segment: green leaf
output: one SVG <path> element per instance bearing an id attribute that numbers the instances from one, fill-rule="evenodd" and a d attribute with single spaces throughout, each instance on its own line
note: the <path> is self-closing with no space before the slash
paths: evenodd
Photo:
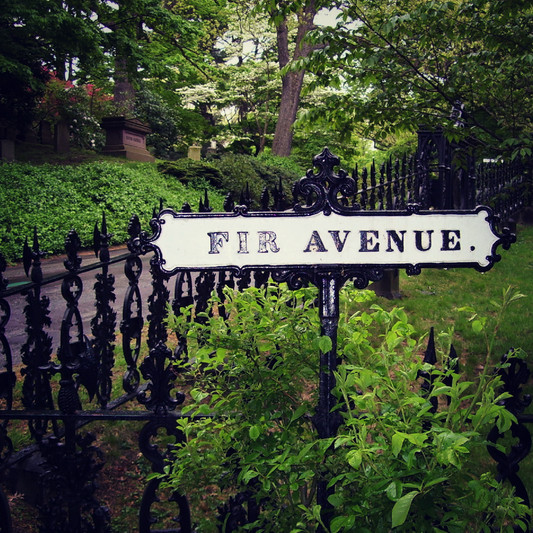
<path id="1" fill-rule="evenodd" d="M 362 460 L 362 454 L 360 450 L 351 450 L 347 455 L 347 460 L 350 466 L 351 466 L 355 469 L 358 469 L 361 464 Z"/>
<path id="2" fill-rule="evenodd" d="M 475 333 L 478 334 L 482 331 L 483 327 L 483 325 L 481 321 L 479 320 L 474 320 L 472 323 L 472 328 Z"/>
<path id="3" fill-rule="evenodd" d="M 499 415 L 497 419 L 497 425 L 498 431 L 502 434 L 509 430 L 511 428 L 512 424 L 516 422 L 516 416 L 511 413 L 505 409 L 500 410 L 498 414 Z"/>
<path id="4" fill-rule="evenodd" d="M 442 482 L 444 482 L 448 480 L 448 477 L 438 477 L 424 484 L 424 487 L 428 488 Z"/>
<path id="5" fill-rule="evenodd" d="M 337 494 L 331 494 L 328 498 L 328 502 L 335 507 L 339 507 L 340 506 L 344 503 L 344 499 L 339 495 Z"/>
<path id="6" fill-rule="evenodd" d="M 419 491 L 411 491 L 399 499 L 395 504 L 392 510 L 392 528 L 402 525 L 405 521 L 409 512 L 413 500 L 419 493 Z"/>
<path id="7" fill-rule="evenodd" d="M 222 362 L 223 362 L 226 356 L 227 350 L 224 348 L 217 348 L 216 353 L 216 357 L 217 361 Z"/>
<path id="8" fill-rule="evenodd" d="M 407 435 L 403 433 L 398 432 L 393 435 L 392 440 L 392 449 L 393 453 L 397 458 L 402 448 L 403 444 L 403 443 Z"/>
<path id="9" fill-rule="evenodd" d="M 429 436 L 425 433 L 410 433 L 412 434 L 407 434 L 406 437 L 410 442 L 416 446 L 421 447 L 423 446 L 428 437 Z"/>
<path id="10" fill-rule="evenodd" d="M 307 406 L 304 404 L 297 408 L 296 411 L 293 412 L 290 422 L 291 423 L 296 420 L 300 418 L 306 411 L 307 410 Z"/>
<path id="11" fill-rule="evenodd" d="M 318 340 L 318 346 L 321 352 L 324 353 L 331 351 L 332 347 L 332 341 L 330 337 L 326 336 L 321 336 Z"/>
<path id="12" fill-rule="evenodd" d="M 397 479 L 394 479 L 387 488 L 386 491 L 387 496 L 390 500 L 395 501 L 399 500 L 401 496 L 403 489 L 403 485 L 401 481 Z"/>
<path id="13" fill-rule="evenodd" d="M 336 533 L 342 529 L 349 529 L 353 527 L 355 520 L 355 516 L 339 516 L 334 518 L 331 523 L 330 527 L 331 533 Z"/>
<path id="14" fill-rule="evenodd" d="M 255 441 L 260 436 L 261 432 L 261 430 L 259 426 L 255 425 L 249 428 L 249 435 L 251 439 Z"/>
<path id="15" fill-rule="evenodd" d="M 242 477 L 243 482 L 246 484 L 252 479 L 253 479 L 258 476 L 258 473 L 257 472 L 252 470 L 247 470 Z"/>

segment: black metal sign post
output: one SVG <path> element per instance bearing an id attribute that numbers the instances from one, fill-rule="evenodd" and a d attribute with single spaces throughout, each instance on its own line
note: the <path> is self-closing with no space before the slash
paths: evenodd
<path id="1" fill-rule="evenodd" d="M 156 261 L 163 273 L 172 274 L 179 271 L 202 270 L 229 270 L 239 277 L 252 270 L 269 270 L 275 281 L 286 281 L 291 288 L 298 288 L 309 281 L 318 287 L 321 333 L 331 338 L 331 350 L 320 355 L 319 401 L 313 421 L 320 438 L 334 437 L 342 422 L 341 415 L 332 411 L 336 401 L 332 393 L 335 383 L 334 372 L 337 366 L 337 334 L 339 314 L 339 291 L 346 281 L 352 280 L 357 288 L 366 288 L 370 282 L 381 279 L 384 269 L 403 268 L 411 275 L 420 273 L 422 268 L 438 268 L 461 267 L 487 271 L 501 258 L 496 252 L 499 245 L 506 249 L 517 239 L 508 230 L 498 233 L 494 227 L 498 221 L 489 208 L 482 207 L 469 211 L 420 211 L 416 205 L 411 205 L 404 211 L 362 211 L 359 205 L 350 205 L 348 198 L 357 193 L 355 182 L 343 169 L 336 174 L 333 169 L 341 161 L 326 149 L 312 161 L 319 170 L 315 175 L 311 170 L 296 184 L 294 209 L 283 212 L 248 212 L 247 206 L 237 206 L 232 213 L 178 213 L 165 208 L 152 222 L 153 236 L 141 235 L 140 245 L 155 250 Z M 334 489 L 327 489 L 327 481 L 322 481 L 318 489 L 317 502 L 321 507 L 324 524 L 328 527 L 333 509 L 327 499 Z"/>

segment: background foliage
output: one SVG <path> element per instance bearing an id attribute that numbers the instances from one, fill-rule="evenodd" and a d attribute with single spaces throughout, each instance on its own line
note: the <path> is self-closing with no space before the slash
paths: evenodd
<path id="1" fill-rule="evenodd" d="M 512 2 L 473 0 L 405 0 L 384 2 L 377 0 L 351 1 L 335 3 L 340 12 L 336 25 L 314 33 L 314 41 L 323 45 L 304 66 L 317 74 L 313 85 L 338 88 L 324 107 L 313 112 L 336 124 L 339 131 L 349 132 L 355 127 L 358 134 L 380 140 L 399 131 L 411 131 L 420 124 L 444 127 L 451 137 L 475 137 L 492 157 L 499 154 L 530 155 L 532 134 L 530 108 L 531 63 L 533 59 L 533 39 L 529 29 L 533 15 L 532 3 L 528 1 Z"/>
<path id="2" fill-rule="evenodd" d="M 236 205 L 240 201 L 241 193 L 248 184 L 254 203 L 252 208 L 259 209 L 261 192 L 267 186 L 272 201 L 272 188 L 282 182 L 287 199 L 291 200 L 291 186 L 303 173 L 291 160 L 265 155 L 259 158 L 229 153 L 206 161 L 195 161 L 186 158 L 175 161 L 159 161 L 158 164 L 127 162 L 109 158 L 105 161 L 75 165 L 7 163 L 0 164 L 0 251 L 9 262 L 21 258 L 24 239 L 32 236 L 34 226 L 38 229 L 43 249 L 50 253 L 63 253 L 66 234 L 73 227 L 78 231 L 84 247 L 91 246 L 94 225 L 105 211 L 114 244 L 125 243 L 128 237 L 126 230 L 130 218 L 134 213 L 140 217 L 144 229 L 149 230 L 148 223 L 162 199 L 164 206 L 180 211 L 185 203 L 189 203 L 194 211 L 198 211 L 199 201 L 208 189 L 211 207 L 216 211 L 223 211 L 223 201 L 227 193 L 231 193 Z"/>

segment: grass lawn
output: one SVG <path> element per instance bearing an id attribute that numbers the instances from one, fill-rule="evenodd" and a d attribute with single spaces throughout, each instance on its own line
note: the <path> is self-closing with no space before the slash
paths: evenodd
<path id="1" fill-rule="evenodd" d="M 472 307 L 480 317 L 487 317 L 487 334 L 494 326 L 492 320 L 497 312 L 494 303 L 501 303 L 503 291 L 511 286 L 526 296 L 511 305 L 498 330 L 492 352 L 494 362 L 511 348 L 522 348 L 528 355 L 528 362 L 533 362 L 533 226 L 518 226 L 516 243 L 508 250 L 497 249 L 502 258 L 485 274 L 471 269 L 425 269 L 420 275 L 409 277 L 404 272 L 400 273 L 401 300 L 391 300 L 375 297 L 374 301 L 387 310 L 397 307 L 403 307 L 419 334 L 426 332 L 433 326 L 437 335 L 453 328 L 453 343 L 463 362 L 463 370 L 470 375 L 487 353 L 487 344 L 484 333 L 476 334 L 472 328 L 472 312 L 460 311 L 465 307 Z"/>

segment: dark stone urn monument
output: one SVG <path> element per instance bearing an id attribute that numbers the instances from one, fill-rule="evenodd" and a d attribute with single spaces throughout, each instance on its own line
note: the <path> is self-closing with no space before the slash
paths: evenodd
<path id="1" fill-rule="evenodd" d="M 119 157 L 125 157 L 130 160 L 150 162 L 154 162 L 155 158 L 150 154 L 146 148 L 146 135 L 151 133 L 151 129 L 145 125 L 138 119 L 130 119 L 123 117 L 107 117 L 102 120 L 101 126 L 106 132 L 106 144 L 102 153 Z"/>

